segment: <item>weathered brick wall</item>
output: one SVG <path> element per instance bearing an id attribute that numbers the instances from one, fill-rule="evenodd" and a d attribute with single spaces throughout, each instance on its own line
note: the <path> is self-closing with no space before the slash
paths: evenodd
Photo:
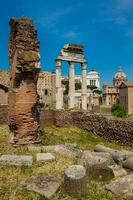
<path id="1" fill-rule="evenodd" d="M 55 123 L 55 111 L 53 110 L 41 110 L 40 115 L 40 123 L 43 124 L 50 124 L 54 125 Z"/>
<path id="2" fill-rule="evenodd" d="M 3 124 L 8 123 L 8 105 L 0 105 L 0 124 Z"/>
<path id="3" fill-rule="evenodd" d="M 39 114 L 38 110 L 39 106 L 39 100 L 37 92 L 37 83 L 40 67 L 40 53 L 39 42 L 37 38 L 37 32 L 34 28 L 34 24 L 32 20 L 24 18 L 19 19 L 11 19 L 10 24 L 11 32 L 10 30 L 9 51 L 10 75 L 9 99 L 9 123 L 10 131 L 12 134 L 12 143 L 15 145 L 25 145 L 34 143 L 38 142 L 39 123 Z"/>

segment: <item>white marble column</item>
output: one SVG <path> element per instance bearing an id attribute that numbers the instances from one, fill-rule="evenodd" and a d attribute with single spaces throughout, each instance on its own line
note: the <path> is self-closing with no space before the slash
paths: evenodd
<path id="1" fill-rule="evenodd" d="M 86 70 L 87 66 L 87 63 L 83 63 L 81 64 L 82 68 L 82 108 L 83 110 L 87 110 L 87 68 Z"/>
<path id="2" fill-rule="evenodd" d="M 56 109 L 63 109 L 63 90 L 61 84 L 61 60 L 56 60 Z"/>
<path id="3" fill-rule="evenodd" d="M 70 109 L 74 108 L 75 106 L 75 79 L 74 66 L 74 62 L 69 62 L 69 100 L 68 104 L 70 105 L 68 105 Z"/>

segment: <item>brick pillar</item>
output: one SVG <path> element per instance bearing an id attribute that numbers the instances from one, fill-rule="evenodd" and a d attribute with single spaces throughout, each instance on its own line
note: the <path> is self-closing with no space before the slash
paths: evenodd
<path id="1" fill-rule="evenodd" d="M 39 120 L 38 104 L 37 83 L 40 67 L 40 54 L 39 43 L 37 39 L 37 33 L 33 26 L 33 21 L 25 18 L 19 19 L 11 19 L 10 21 L 11 33 L 10 31 L 9 52 L 10 74 L 10 79 L 9 102 L 9 124 L 10 130 L 12 134 L 12 143 L 15 145 L 23 145 L 30 144 L 38 142 Z"/>

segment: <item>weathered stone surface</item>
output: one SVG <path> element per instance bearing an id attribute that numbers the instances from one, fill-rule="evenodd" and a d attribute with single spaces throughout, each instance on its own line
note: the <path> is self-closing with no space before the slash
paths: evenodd
<path id="1" fill-rule="evenodd" d="M 28 51 L 24 51 L 23 57 L 22 57 L 24 61 L 28 62 L 32 61 L 32 62 L 36 61 L 34 62 L 39 61 L 40 61 L 40 54 L 39 53 L 35 51 L 30 50 Z"/>
<path id="2" fill-rule="evenodd" d="M 121 195 L 121 196 L 126 198 L 127 200 L 129 199 L 133 199 L 130 197 L 133 197 L 133 174 L 130 174 L 124 177 L 119 178 L 107 185 L 106 186 L 105 188 L 113 193 Z"/>
<path id="3" fill-rule="evenodd" d="M 96 145 L 94 149 L 96 152 L 106 152 L 111 154 L 113 159 L 115 159 L 113 160 L 117 162 L 118 163 L 122 163 L 125 159 L 126 161 L 127 156 L 128 158 L 128 154 L 126 154 L 126 152 L 119 151 L 105 146 L 103 145 Z"/>
<path id="4" fill-rule="evenodd" d="M 11 29 L 9 47 L 9 62 L 11 67 L 10 70 L 10 77 L 9 100 L 9 124 L 10 130 L 12 134 L 12 143 L 15 145 L 22 145 L 31 144 L 39 142 L 38 138 L 39 126 L 38 124 L 39 120 L 38 104 L 39 100 L 37 92 L 37 81 L 39 73 L 40 65 L 40 58 L 39 43 L 37 39 L 37 33 L 34 29 L 33 25 L 33 21 L 29 19 L 22 18 L 20 19 L 10 19 L 10 25 Z"/>
<path id="5" fill-rule="evenodd" d="M 9 165 L 20 166 L 24 165 L 27 166 L 32 166 L 33 159 L 32 156 L 20 155 L 2 155 L 0 158 L 0 164 L 3 165 L 7 165 L 11 166 Z"/>
<path id="6" fill-rule="evenodd" d="M 36 192 L 40 194 L 41 195 L 45 196 L 46 198 L 50 198 L 56 193 L 59 188 L 61 184 L 60 178 L 59 180 L 57 177 L 47 177 L 39 176 L 37 177 L 30 177 L 24 184 L 24 185 L 27 189 L 28 190 Z"/>
<path id="7" fill-rule="evenodd" d="M 37 146 L 38 147 L 34 146 L 28 146 L 28 150 L 30 151 L 41 152 L 49 152 L 53 153 L 51 152 L 56 153 L 62 155 L 63 155 L 74 158 L 75 157 L 79 157 L 81 155 L 81 151 L 79 149 L 76 144 L 58 144 L 60 145 L 56 145 L 40 146 L 41 147 Z"/>
<path id="8" fill-rule="evenodd" d="M 123 164 L 123 167 L 129 169 L 133 171 L 133 157 L 129 157 L 123 162 L 122 166 Z"/>
<path id="9" fill-rule="evenodd" d="M 111 169 L 110 164 L 112 161 L 112 159 L 110 155 L 105 153 L 98 153 L 87 151 L 85 151 L 82 155 L 81 159 L 79 159 L 78 164 L 82 165 L 86 168 L 88 177 L 93 180 L 108 180 L 113 178 L 114 176 L 113 170 Z"/>
<path id="10" fill-rule="evenodd" d="M 74 197 L 79 197 L 84 196 L 87 192 L 87 182 L 86 171 L 84 167 L 80 165 L 73 165 L 71 166 L 65 170 L 64 175 L 64 185 L 66 192 L 67 192 Z"/>
<path id="11" fill-rule="evenodd" d="M 128 174 L 126 170 L 124 169 L 119 165 L 114 165 L 110 167 L 112 168 L 112 169 L 115 176 L 115 177 L 119 177 L 126 176 Z"/>
<path id="12" fill-rule="evenodd" d="M 50 153 L 39 153 L 36 155 L 36 159 L 39 163 L 39 161 L 43 162 L 44 160 L 44 162 L 47 161 L 51 161 L 55 160 L 55 156 L 54 156 Z"/>

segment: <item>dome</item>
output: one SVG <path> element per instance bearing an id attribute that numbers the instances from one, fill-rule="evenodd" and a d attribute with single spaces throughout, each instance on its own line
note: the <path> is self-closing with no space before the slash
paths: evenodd
<path id="1" fill-rule="evenodd" d="M 126 79 L 126 74 L 123 72 L 121 66 L 116 74 L 115 73 L 114 79 L 118 79 L 119 77 L 119 79 L 124 78 Z"/>
<path id="2" fill-rule="evenodd" d="M 99 76 L 99 73 L 97 71 L 93 70 L 92 69 L 89 73 L 88 71 L 88 75 L 95 75 Z"/>

